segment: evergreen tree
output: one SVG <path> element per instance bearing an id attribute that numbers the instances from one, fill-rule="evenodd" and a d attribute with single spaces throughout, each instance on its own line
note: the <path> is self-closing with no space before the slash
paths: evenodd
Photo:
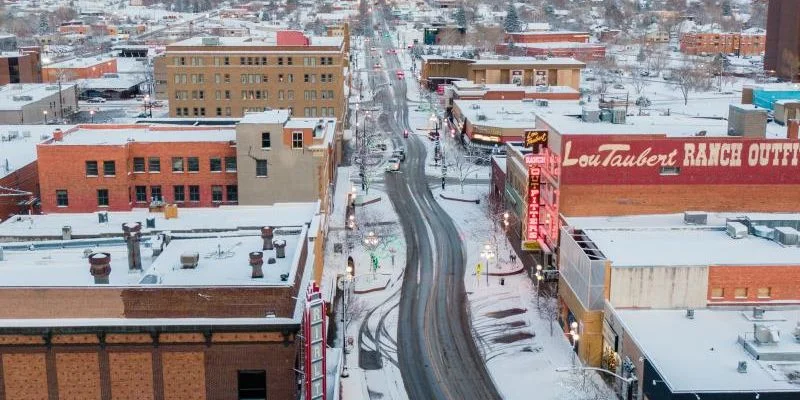
<path id="1" fill-rule="evenodd" d="M 521 32 L 521 24 L 515 8 L 512 2 L 508 7 L 504 25 L 506 32 Z"/>
<path id="2" fill-rule="evenodd" d="M 725 16 L 731 16 L 732 12 L 732 8 L 730 2 L 731 1 L 726 0 L 722 2 L 721 7 L 722 15 Z"/>
<path id="3" fill-rule="evenodd" d="M 47 15 L 43 13 L 40 16 L 38 33 L 41 35 L 46 35 L 50 30 L 48 19 Z"/>
<path id="4" fill-rule="evenodd" d="M 465 11 L 463 7 L 460 7 L 455 10 L 454 18 L 456 22 L 460 27 L 465 28 L 466 28 L 467 24 L 466 15 Z"/>

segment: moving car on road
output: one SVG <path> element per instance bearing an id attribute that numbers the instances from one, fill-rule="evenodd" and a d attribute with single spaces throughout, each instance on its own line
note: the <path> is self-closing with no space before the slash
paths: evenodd
<path id="1" fill-rule="evenodd" d="M 105 103 L 106 101 L 106 99 L 101 97 L 92 97 L 87 100 L 87 102 L 92 103 Z"/>
<path id="2" fill-rule="evenodd" d="M 386 172 L 395 172 L 399 171 L 400 166 L 400 162 L 398 159 L 393 157 L 388 160 L 386 168 Z"/>

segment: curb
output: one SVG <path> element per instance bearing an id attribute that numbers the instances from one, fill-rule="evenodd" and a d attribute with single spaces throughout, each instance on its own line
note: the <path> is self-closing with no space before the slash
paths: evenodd
<path id="1" fill-rule="evenodd" d="M 448 197 L 443 194 L 440 193 L 440 197 L 447 200 L 457 201 L 462 202 L 480 204 L 480 199 L 475 200 L 465 199 L 456 198 Z"/>
<path id="2" fill-rule="evenodd" d="M 508 272 L 496 273 L 490 273 L 487 275 L 492 276 L 499 276 L 501 277 L 514 275 L 519 274 L 524 272 L 524 267 L 520 268 L 520 269 Z"/>
<path id="3" fill-rule="evenodd" d="M 365 202 L 361 203 L 354 203 L 355 206 L 364 206 L 376 203 L 380 201 L 381 201 L 382 197 L 377 197 L 377 198 L 369 200 Z"/>

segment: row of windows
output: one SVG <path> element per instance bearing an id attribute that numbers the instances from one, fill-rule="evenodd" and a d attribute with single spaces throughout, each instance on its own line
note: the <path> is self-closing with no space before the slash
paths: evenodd
<path id="1" fill-rule="evenodd" d="M 175 84 L 186 84 L 190 82 L 194 84 L 200 84 L 205 83 L 204 74 L 175 74 L 173 78 Z M 240 83 L 245 84 L 269 83 L 269 76 L 264 74 L 240 74 Z M 231 78 L 230 74 L 214 74 L 214 84 L 224 84 L 231 83 Z M 278 74 L 278 82 L 294 83 L 294 74 Z M 319 81 L 322 83 L 330 83 L 334 82 L 334 74 L 319 74 Z M 317 74 L 304 74 L 303 79 L 304 83 L 317 83 Z"/>
<path id="2" fill-rule="evenodd" d="M 171 157 L 171 170 L 176 173 L 185 172 L 200 172 L 200 157 Z M 145 173 L 143 172 L 157 173 L 161 173 L 161 159 L 158 157 L 149 157 L 146 159 L 143 157 L 134 157 L 133 162 L 133 169 L 134 173 Z M 237 172 L 237 162 L 236 157 L 211 157 L 208 164 L 210 172 L 223 172 L 223 160 L 224 166 L 226 172 Z M 87 160 L 87 167 L 89 162 Z"/>
<path id="3" fill-rule="evenodd" d="M 306 107 L 303 111 L 303 117 L 336 117 L 335 111 L 335 107 Z M 193 107 L 190 114 L 190 109 L 187 107 L 175 107 L 175 116 L 206 116 L 206 111 L 205 107 Z M 232 111 L 231 107 L 216 107 L 215 116 L 224 116 L 228 117 L 232 116 Z M 268 109 L 268 107 L 242 107 L 242 115 L 243 115 L 249 112 L 262 112 Z M 292 108 L 290 107 L 290 113 L 292 112 Z"/>
<path id="4" fill-rule="evenodd" d="M 223 201 L 234 202 L 238 201 L 238 185 L 211 185 L 211 202 L 221 202 Z M 152 201 L 164 201 L 162 187 L 159 185 L 149 186 L 150 196 L 148 197 L 148 186 L 134 186 L 134 200 L 138 203 L 146 203 Z M 186 201 L 186 186 L 182 185 L 173 185 L 172 200 L 176 203 L 181 203 Z M 69 207 L 69 194 L 67 189 L 60 189 L 56 191 L 56 202 L 58 207 Z M 97 204 L 100 208 L 109 206 L 109 189 L 97 189 Z M 199 185 L 188 185 L 188 201 L 193 202 L 201 202 L 201 193 Z M 266 169 L 263 175 L 266 176 Z"/>
<path id="5" fill-rule="evenodd" d="M 268 65 L 268 57 L 239 57 L 239 65 Z M 230 57 L 213 57 L 213 63 L 215 66 L 226 65 L 231 65 Z M 294 65 L 294 61 L 293 57 L 277 57 L 276 61 L 277 65 Z M 203 66 L 205 62 L 203 57 L 189 57 L 189 63 L 193 66 Z M 303 65 L 308 66 L 313 66 L 317 65 L 317 57 L 303 57 Z M 173 65 L 180 66 L 185 66 L 187 61 L 187 57 L 181 57 L 177 56 L 173 58 Z M 333 61 L 333 57 L 319 57 L 319 65 L 334 65 Z"/>
<path id="6" fill-rule="evenodd" d="M 191 92 L 191 100 L 201 100 L 205 99 L 205 94 L 203 90 L 183 91 L 180 90 L 175 92 L 175 100 L 189 100 Z M 241 100 L 249 100 L 268 99 L 269 95 L 268 90 L 241 90 Z M 278 90 L 278 100 L 295 100 L 294 90 Z M 215 100 L 231 100 L 231 94 L 229 90 L 222 91 L 218 90 L 215 93 Z M 319 91 L 321 99 L 330 100 L 334 99 L 334 90 L 323 90 Z M 308 90 L 303 92 L 305 100 L 317 100 L 317 90 Z"/>
<path id="7" fill-rule="evenodd" d="M 98 161 L 91 160 L 85 162 L 85 168 L 86 176 L 94 177 L 98 176 L 99 172 L 99 166 Z M 103 161 L 103 176 L 116 176 L 116 170 L 115 161 Z"/>
<path id="8" fill-rule="evenodd" d="M 743 287 L 733 288 L 733 298 L 738 299 L 747 299 L 749 294 L 749 288 Z M 756 289 L 756 298 L 762 299 L 766 299 L 771 298 L 771 287 L 761 287 Z M 718 299 L 725 298 L 725 294 L 726 290 L 723 288 L 711 288 L 711 299 Z"/>

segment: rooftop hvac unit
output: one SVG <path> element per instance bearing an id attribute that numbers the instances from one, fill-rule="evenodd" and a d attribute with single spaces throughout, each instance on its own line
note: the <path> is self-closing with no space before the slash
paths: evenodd
<path id="1" fill-rule="evenodd" d="M 800 238 L 800 232 L 793 228 L 789 227 L 776 227 L 774 230 L 774 240 L 781 244 L 785 246 L 794 246 L 798 245 L 798 241 Z"/>
<path id="2" fill-rule="evenodd" d="M 747 373 L 747 361 L 739 361 L 738 364 L 737 368 L 737 372 L 742 373 Z"/>
<path id="3" fill-rule="evenodd" d="M 685 211 L 684 214 L 684 223 L 691 225 L 707 225 L 708 214 L 704 212 Z"/>
<path id="4" fill-rule="evenodd" d="M 601 113 L 600 109 L 594 108 L 589 109 L 585 108 L 582 111 L 582 118 L 583 122 L 596 123 L 600 122 L 600 117 Z"/>
<path id="5" fill-rule="evenodd" d="M 13 101 L 32 101 L 33 99 L 33 97 L 28 95 L 16 95 L 12 97 Z"/>
<path id="6" fill-rule="evenodd" d="M 548 60 L 548 56 L 546 55 L 536 55 L 535 58 L 537 60 Z"/>
<path id="7" fill-rule="evenodd" d="M 748 234 L 748 228 L 744 224 L 737 222 L 727 222 L 726 225 L 726 231 L 729 236 L 735 239 L 745 238 Z"/>
<path id="8" fill-rule="evenodd" d="M 58 90 L 59 86 L 57 85 L 49 85 L 45 87 L 45 90 L 50 91 L 54 90 Z"/>
<path id="9" fill-rule="evenodd" d="M 777 344 L 780 340 L 780 331 L 774 326 L 766 326 L 762 324 L 754 324 L 754 338 L 757 344 Z"/>
<path id="10" fill-rule="evenodd" d="M 626 113 L 625 109 L 615 109 L 610 112 L 612 112 L 611 116 L 612 116 L 611 122 L 614 124 L 625 124 L 626 120 Z"/>
<path id="11" fill-rule="evenodd" d="M 486 115 L 482 114 L 478 114 L 477 117 L 478 120 L 481 121 L 485 121 L 487 119 Z"/>
<path id="12" fill-rule="evenodd" d="M 774 229 L 767 226 L 761 225 L 754 225 L 753 228 L 753 233 L 755 236 L 770 239 L 774 239 Z"/>
<path id="13" fill-rule="evenodd" d="M 475 103 L 474 103 L 469 106 L 473 109 L 480 109 L 480 105 Z"/>
<path id="14" fill-rule="evenodd" d="M 550 90 L 549 86 L 541 85 L 543 86 L 536 86 L 535 88 L 535 92 L 549 92 Z"/>
<path id="15" fill-rule="evenodd" d="M 767 311 L 763 308 L 759 307 L 753 307 L 753 319 L 764 319 L 765 311 Z"/>
<path id="16" fill-rule="evenodd" d="M 549 101 L 545 99 L 537 99 L 535 102 L 536 106 L 541 107 L 548 107 L 549 105 Z"/>
<path id="17" fill-rule="evenodd" d="M 213 46 L 220 45 L 220 42 L 219 37 L 204 37 L 200 40 L 202 44 L 208 46 Z"/>
<path id="18" fill-rule="evenodd" d="M 690 319 L 694 319 L 695 315 L 695 310 L 693 309 L 687 309 L 686 312 L 686 318 Z"/>

